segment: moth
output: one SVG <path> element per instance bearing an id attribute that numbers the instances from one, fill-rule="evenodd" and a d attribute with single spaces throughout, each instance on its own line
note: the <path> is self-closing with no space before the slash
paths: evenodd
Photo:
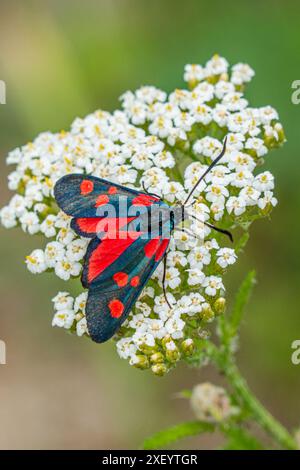
<path id="1" fill-rule="evenodd" d="M 86 308 L 87 327 L 91 338 L 98 343 L 105 342 L 116 333 L 129 314 L 147 282 L 161 262 L 164 261 L 163 284 L 163 292 L 170 307 L 165 288 L 166 256 L 171 237 L 174 231 L 188 216 L 186 209 L 192 195 L 202 180 L 224 155 L 226 148 L 226 139 L 225 137 L 222 151 L 206 170 L 192 189 L 183 204 L 171 206 L 167 204 L 157 195 L 132 189 L 92 176 L 80 174 L 69 174 L 58 180 L 54 189 L 54 196 L 59 207 L 68 215 L 72 217 L 71 228 L 79 235 L 90 239 L 84 260 L 81 281 L 84 288 L 88 289 Z M 230 233 L 206 222 L 204 223 L 211 228 L 227 235 L 232 238 Z"/>

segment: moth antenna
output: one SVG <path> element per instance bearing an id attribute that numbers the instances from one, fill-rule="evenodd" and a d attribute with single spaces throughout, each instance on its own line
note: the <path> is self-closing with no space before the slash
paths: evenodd
<path id="1" fill-rule="evenodd" d="M 216 158 L 209 166 L 196 183 L 188 195 L 183 205 L 185 206 L 194 192 L 197 188 L 200 183 L 202 182 L 205 177 L 211 170 L 219 161 L 224 155 L 226 151 L 226 148 L 227 136 L 225 136 L 221 153 Z"/>
<path id="2" fill-rule="evenodd" d="M 190 217 L 199 222 L 202 223 L 212 229 L 225 235 L 229 237 L 230 240 L 233 244 L 233 237 L 230 231 L 217 227 L 214 225 L 207 222 L 205 222 L 200 219 L 199 219 L 195 216 L 191 214 L 190 213 Z"/>
<path id="3" fill-rule="evenodd" d="M 227 236 L 229 236 L 228 237 L 233 244 L 233 237 L 230 231 L 217 227 L 212 224 L 205 222 L 203 223 L 210 228 Z"/>
<path id="4" fill-rule="evenodd" d="M 142 185 L 144 192 L 151 196 L 154 196 L 158 198 L 158 199 L 162 199 L 160 198 L 162 197 L 154 193 L 150 193 L 146 188 L 143 180 Z"/>

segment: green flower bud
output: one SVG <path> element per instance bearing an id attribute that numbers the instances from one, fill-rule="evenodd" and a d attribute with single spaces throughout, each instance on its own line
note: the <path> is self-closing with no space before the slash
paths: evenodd
<path id="1" fill-rule="evenodd" d="M 139 354 L 140 355 L 137 355 L 131 363 L 134 367 L 144 370 L 144 369 L 148 369 L 150 365 L 147 356 Z"/>
<path id="2" fill-rule="evenodd" d="M 204 307 L 201 313 L 201 317 L 205 322 L 209 322 L 213 320 L 215 315 L 210 305 L 208 303 L 207 306 Z"/>
<path id="3" fill-rule="evenodd" d="M 150 357 L 150 362 L 154 364 L 163 363 L 164 361 L 164 356 L 161 352 L 157 352 L 153 354 Z"/>
<path id="4" fill-rule="evenodd" d="M 168 371 L 167 366 L 163 363 L 159 363 L 161 364 L 156 364 L 152 365 L 151 369 L 154 374 L 158 376 L 163 376 Z"/>
<path id="5" fill-rule="evenodd" d="M 187 356 L 191 356 L 195 350 L 195 345 L 193 339 L 189 338 L 187 338 L 181 343 L 181 347 L 183 354 Z"/>
<path id="6" fill-rule="evenodd" d="M 164 347 L 165 349 L 167 344 L 167 343 L 171 341 L 172 341 L 172 339 L 170 335 L 166 335 L 162 340 L 162 344 Z"/>
<path id="7" fill-rule="evenodd" d="M 174 341 L 170 340 L 166 345 L 166 358 L 171 362 L 176 362 L 180 357 L 180 353 Z"/>
<path id="8" fill-rule="evenodd" d="M 156 346 L 149 346 L 145 344 L 141 344 L 139 347 L 139 348 L 143 353 L 147 355 L 151 355 L 155 353 L 156 351 Z"/>
<path id="9" fill-rule="evenodd" d="M 221 297 L 217 299 L 214 304 L 214 308 L 217 314 L 223 314 L 225 312 L 226 306 L 226 299 L 223 297 Z"/>

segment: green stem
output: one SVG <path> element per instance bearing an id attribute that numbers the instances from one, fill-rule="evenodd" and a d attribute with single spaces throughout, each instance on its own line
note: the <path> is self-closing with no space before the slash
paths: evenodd
<path id="1" fill-rule="evenodd" d="M 235 393 L 236 397 L 242 402 L 246 410 L 250 412 L 252 416 L 256 421 L 282 448 L 292 450 L 297 450 L 298 447 L 294 439 L 291 435 L 266 409 L 252 393 L 231 356 L 222 354 L 216 347 L 212 346 L 210 353 L 212 359 L 225 375 Z"/>

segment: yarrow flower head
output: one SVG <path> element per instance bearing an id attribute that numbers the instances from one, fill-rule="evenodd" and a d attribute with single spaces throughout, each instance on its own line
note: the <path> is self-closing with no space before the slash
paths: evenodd
<path id="1" fill-rule="evenodd" d="M 193 193 L 191 200 L 197 220 L 192 219 L 186 230 L 174 234 L 167 259 L 166 283 L 168 302 L 162 292 L 162 271 L 159 267 L 144 289 L 128 318 L 115 336 L 117 353 L 134 367 L 151 370 L 158 375 L 163 375 L 181 359 L 189 361 L 200 354 L 211 323 L 225 308 L 225 289 L 223 277 L 228 267 L 236 262 L 243 235 L 255 219 L 268 215 L 277 202 L 274 193 L 274 177 L 267 169 L 260 170 L 270 149 L 280 146 L 286 140 L 276 110 L 269 106 L 251 108 L 244 95 L 245 85 L 254 77 L 254 71 L 246 64 L 240 63 L 230 67 L 226 59 L 215 55 L 204 65 L 187 65 L 183 74 L 188 88 L 174 90 L 169 94 L 152 86 L 144 86 L 133 92 L 128 91 L 121 96 L 121 109 L 112 113 L 97 111 L 83 118 L 76 118 L 69 131 L 53 134 L 48 132 L 40 134 L 35 140 L 9 153 L 7 163 L 15 167 L 8 177 L 8 187 L 16 193 L 0 213 L 1 224 L 6 228 L 19 227 L 31 235 L 39 233 L 45 237 L 45 243 L 26 257 L 26 266 L 34 274 L 50 271 L 65 282 L 80 277 L 88 240 L 77 235 L 70 226 L 70 218 L 58 209 L 53 194 L 54 185 L 64 174 L 77 173 L 93 175 L 123 185 L 157 194 L 170 204 L 182 203 L 201 176 L 221 151 L 223 139 L 227 136 L 226 153 Z M 89 336 L 85 314 L 87 291 L 75 297 L 67 292 L 60 292 L 53 299 L 55 313 L 51 325 L 70 330 L 79 336 Z M 214 232 L 204 221 L 234 233 L 235 245 L 230 244 L 223 234 Z"/>

